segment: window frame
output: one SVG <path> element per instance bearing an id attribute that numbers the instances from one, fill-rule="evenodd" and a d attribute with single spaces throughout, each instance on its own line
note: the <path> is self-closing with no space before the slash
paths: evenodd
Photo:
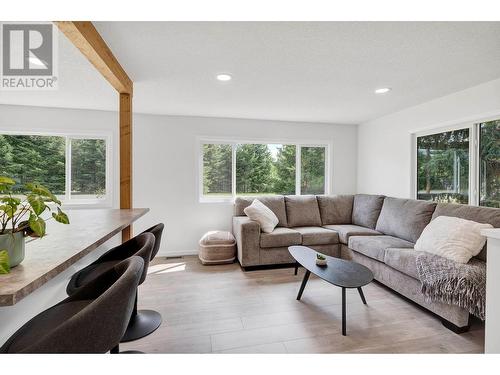
<path id="1" fill-rule="evenodd" d="M 206 136 L 197 137 L 198 169 L 198 173 L 196 174 L 198 191 L 198 199 L 200 203 L 234 203 L 237 196 L 245 196 L 236 194 L 236 149 L 238 144 L 271 144 L 292 145 L 296 147 L 295 189 L 295 195 L 301 195 L 301 147 L 325 147 L 325 164 L 324 168 L 325 178 L 325 189 L 324 194 L 331 194 L 331 177 L 332 173 L 331 168 L 332 165 L 331 158 L 332 143 L 318 140 L 307 140 L 299 142 L 293 140 L 259 139 L 220 138 L 215 138 Z M 226 197 L 211 197 L 203 194 L 203 144 L 224 144 L 231 145 L 232 151 L 232 175 L 231 194 Z"/>
<path id="2" fill-rule="evenodd" d="M 480 200 L 480 168 L 479 164 L 480 158 L 479 142 L 480 138 L 480 124 L 485 122 L 494 121 L 500 119 L 500 113 L 489 114 L 489 115 L 455 123 L 454 124 L 434 127 L 424 130 L 411 132 L 411 174 L 410 178 L 411 188 L 411 197 L 417 200 L 418 187 L 417 170 L 417 138 L 419 137 L 437 134 L 456 130 L 469 129 L 469 201 L 468 205 L 475 206 L 479 206 Z"/>
<path id="3" fill-rule="evenodd" d="M 65 193 L 60 199 L 63 207 L 68 209 L 81 207 L 90 208 L 107 208 L 112 207 L 113 197 L 113 185 L 112 181 L 113 177 L 112 148 L 112 134 L 109 132 L 80 132 L 76 133 L 70 132 L 36 131 L 14 131 L 0 130 L 0 135 L 34 136 L 60 137 L 65 139 Z M 106 195 L 101 199 L 83 199 L 71 198 L 71 166 L 72 162 L 71 147 L 71 139 L 89 139 L 104 140 L 106 148 L 106 161 L 105 166 L 106 170 L 105 174 L 106 178 Z"/>

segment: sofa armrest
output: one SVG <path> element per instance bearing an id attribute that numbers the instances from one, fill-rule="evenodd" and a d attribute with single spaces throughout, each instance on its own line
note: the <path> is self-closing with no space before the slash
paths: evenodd
<path id="1" fill-rule="evenodd" d="M 249 219 L 247 216 L 233 216 L 233 233 L 236 239 L 237 244 L 238 260 L 243 267 L 255 265 L 259 265 L 260 241 L 260 234 L 261 230 L 258 222 Z"/>

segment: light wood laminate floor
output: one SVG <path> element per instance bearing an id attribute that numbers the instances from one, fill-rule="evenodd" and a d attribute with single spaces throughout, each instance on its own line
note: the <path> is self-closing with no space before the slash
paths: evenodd
<path id="1" fill-rule="evenodd" d="M 313 276 L 309 279 L 301 301 L 295 299 L 304 271 L 300 268 L 298 277 L 293 275 L 293 269 L 274 269 L 245 272 L 237 264 L 210 266 L 202 266 L 196 257 L 184 257 L 173 259 L 158 258 L 151 264 L 147 280 L 139 289 L 139 308 L 158 310 L 163 315 L 163 322 L 159 329 L 145 338 L 121 345 L 121 350 L 134 349 L 149 353 L 482 353 L 484 349 L 484 324 L 475 320 L 469 332 L 458 335 L 445 328 L 437 317 L 375 282 L 363 287 L 368 305 L 363 305 L 356 289 L 347 291 L 347 337 L 341 336 L 341 290 Z"/>

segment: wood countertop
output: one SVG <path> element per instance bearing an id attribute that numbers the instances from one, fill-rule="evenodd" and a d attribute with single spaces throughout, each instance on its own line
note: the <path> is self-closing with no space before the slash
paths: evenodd
<path id="1" fill-rule="evenodd" d="M 19 265 L 11 269 L 9 274 L 0 275 L 0 306 L 12 306 L 25 297 L 68 268 L 80 259 L 91 252 L 148 212 L 148 208 L 137 208 L 135 209 L 88 209 L 66 210 L 71 224 L 67 225 L 60 224 L 51 219 L 47 223 L 47 234 L 44 238 L 31 240 L 27 237 L 25 260 Z"/>

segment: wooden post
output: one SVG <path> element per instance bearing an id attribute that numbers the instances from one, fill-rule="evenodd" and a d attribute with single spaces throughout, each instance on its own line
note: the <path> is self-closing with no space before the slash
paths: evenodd
<path id="1" fill-rule="evenodd" d="M 132 94 L 124 93 L 120 93 L 119 119 L 120 121 L 120 209 L 128 209 L 133 207 L 132 196 Z M 122 230 L 122 242 L 126 241 L 132 237 L 132 227 L 130 226 Z"/>
<path id="2" fill-rule="evenodd" d="M 119 63 L 108 46 L 90 21 L 55 21 L 55 23 L 61 31 L 81 52 L 89 61 L 115 89 L 119 94 L 119 118 L 120 140 L 120 209 L 129 209 L 133 207 L 132 196 L 132 107 L 133 83 Z M 130 226 L 122 230 L 122 241 L 130 240 L 132 233 L 132 227 Z"/>

